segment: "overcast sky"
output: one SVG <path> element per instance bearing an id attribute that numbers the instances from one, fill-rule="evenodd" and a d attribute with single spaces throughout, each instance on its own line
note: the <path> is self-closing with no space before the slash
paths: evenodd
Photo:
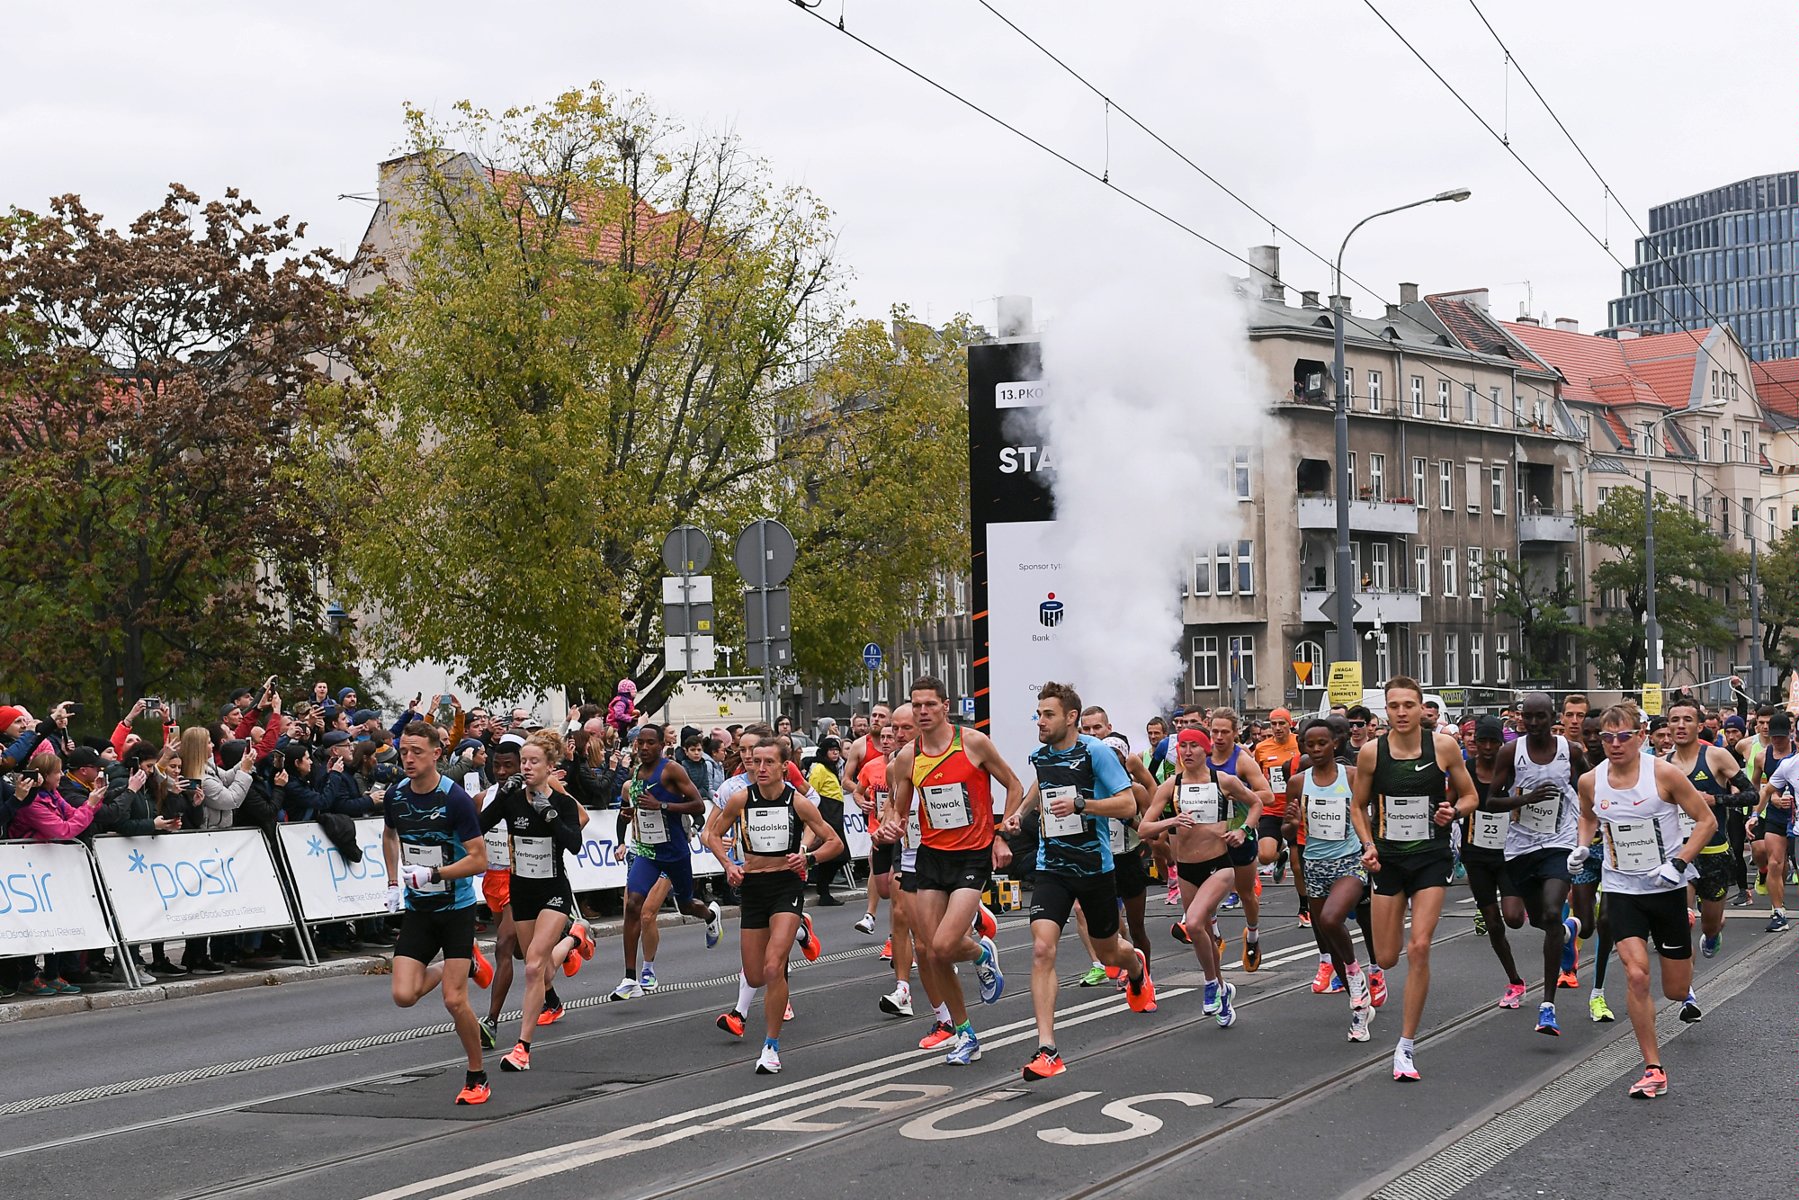
<path id="1" fill-rule="evenodd" d="M 593 80 L 642 93 L 686 125 L 732 128 L 784 178 L 809 185 L 834 211 L 859 308 L 878 313 L 897 300 L 939 320 L 962 309 L 991 324 L 993 295 L 1067 283 L 1066 261 L 1107 270 L 1096 233 L 1127 231 L 1148 255 L 1116 269 L 1172 273 L 1233 268 L 1228 261 L 955 103 L 782 0 L 660 0 L 523 6 L 448 2 L 269 5 L 90 3 L 10 10 L 0 120 L 0 202 L 30 208 L 68 190 L 117 220 L 154 206 L 171 179 L 210 195 L 236 184 L 268 213 L 292 212 L 329 246 L 352 250 L 368 218 L 367 206 L 337 196 L 373 190 L 376 163 L 397 149 L 403 100 L 441 108 L 462 97 L 498 110 Z M 1473 188 L 1473 200 L 1392 217 L 1358 235 L 1346 265 L 1360 312 L 1412 280 L 1430 292 L 1488 285 L 1501 315 L 1515 315 L 1531 281 L 1534 310 L 1600 327 L 1618 269 L 1358 0 L 1238 4 L 994 0 L 996 6 L 1284 228 L 1325 253 L 1366 213 L 1458 185 Z M 1798 73 L 1790 69 L 1799 7 L 1776 0 L 1727 0 L 1700 10 L 1656 0 L 1483 0 L 1481 7 L 1639 222 L 1650 205 L 1750 175 L 1792 168 Z M 1106 161 L 1104 106 L 973 0 L 823 0 L 819 11 L 1098 171 Z M 1608 228 L 1601 188 L 1513 72 L 1508 93 L 1502 54 L 1464 0 L 1374 1 L 1597 232 Z M 1268 227 L 1112 114 L 1110 176 L 1235 251 L 1270 238 Z M 1327 270 L 1284 237 L 1283 273 L 1291 287 L 1328 290 Z M 1612 251 L 1629 262 L 1633 229 L 1616 207 L 1608 225 Z"/>

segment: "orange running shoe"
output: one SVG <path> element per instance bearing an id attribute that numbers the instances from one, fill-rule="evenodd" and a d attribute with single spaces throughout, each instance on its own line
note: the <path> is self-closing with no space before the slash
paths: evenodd
<path id="1" fill-rule="evenodd" d="M 1135 952 L 1142 969 L 1142 977 L 1141 984 L 1132 983 L 1127 979 L 1125 992 L 1128 1006 L 1133 1012 L 1144 1013 L 1154 1012 L 1157 1008 L 1155 987 L 1150 975 L 1145 956 L 1140 950 Z"/>
<path id="2" fill-rule="evenodd" d="M 880 961 L 885 962 L 891 962 L 893 956 L 892 941 L 892 937 L 888 936 L 884 943 L 879 956 Z"/>
<path id="3" fill-rule="evenodd" d="M 561 1020 L 565 1014 L 565 1008 L 562 1004 L 558 1004 L 553 1007 L 546 1007 L 542 1009 L 536 1020 L 536 1025 L 541 1027 L 551 1025 Z"/>
<path id="4" fill-rule="evenodd" d="M 1579 984 L 1578 975 L 1573 971 L 1562 971 L 1558 973 L 1557 985 L 1559 989 L 1570 989 L 1577 988 Z"/>
<path id="5" fill-rule="evenodd" d="M 822 952 L 822 947 L 814 929 L 810 916 L 802 913 L 801 918 L 805 936 L 801 943 L 801 947 L 807 962 L 816 961 Z"/>
<path id="6" fill-rule="evenodd" d="M 1663 1069 L 1657 1066 L 1650 1066 L 1645 1069 L 1643 1076 L 1629 1088 L 1628 1095 L 1634 1098 L 1654 1098 L 1664 1094 L 1668 1091 L 1667 1077 Z"/>
<path id="7" fill-rule="evenodd" d="M 589 930 L 585 922 L 577 921 L 571 925 L 569 935 L 574 938 L 577 944 L 571 951 L 563 965 L 564 975 L 572 978 L 578 973 L 585 961 L 593 959 L 595 955 L 595 946 Z"/>
<path id="8" fill-rule="evenodd" d="M 472 963 L 471 978 L 478 988 L 486 989 L 491 985 L 494 975 L 494 966 L 483 952 L 478 941 L 472 944 Z"/>
<path id="9" fill-rule="evenodd" d="M 521 1040 L 502 1058 L 501 1063 L 502 1070 L 507 1071 L 522 1072 L 530 1070 L 530 1048 L 528 1043 Z"/>
<path id="10" fill-rule="evenodd" d="M 1184 923 L 1176 922 L 1171 925 L 1171 936 L 1178 942 L 1182 944 L 1191 945 L 1191 940 L 1189 934 L 1185 927 Z"/>
<path id="11" fill-rule="evenodd" d="M 745 1018 L 734 1010 L 730 1010 L 720 1015 L 715 1022 L 718 1028 L 739 1039 L 743 1036 L 745 1028 Z"/>
<path id="12" fill-rule="evenodd" d="M 478 1083 L 466 1084 L 458 1094 L 455 1100 L 455 1105 L 478 1105 L 487 1102 L 491 1094 L 490 1084 L 484 1080 Z"/>
<path id="13" fill-rule="evenodd" d="M 978 904 L 975 919 L 975 927 L 979 936 L 991 939 L 996 937 L 998 932 L 996 917 L 986 905 Z"/>
<path id="14" fill-rule="evenodd" d="M 1060 1055 L 1040 1048 L 1031 1060 L 1024 1067 L 1022 1073 L 1024 1080 L 1031 1081 L 1046 1079 L 1064 1073 L 1066 1068 Z"/>
<path id="15" fill-rule="evenodd" d="M 919 1043 L 919 1048 L 928 1050 L 937 1048 L 949 1041 L 953 1041 L 955 1036 L 953 1028 L 949 1023 L 940 1021 L 933 1024 L 931 1029 Z"/>
<path id="16" fill-rule="evenodd" d="M 1310 988 L 1314 994 L 1324 994 L 1329 992 L 1334 978 L 1334 967 L 1320 959 L 1315 977 Z"/>

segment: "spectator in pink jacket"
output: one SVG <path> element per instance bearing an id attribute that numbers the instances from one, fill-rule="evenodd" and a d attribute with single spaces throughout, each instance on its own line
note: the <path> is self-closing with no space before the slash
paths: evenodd
<path id="1" fill-rule="evenodd" d="M 15 814 L 8 828 L 9 837 L 42 842 L 72 839 L 83 833 L 93 821 L 104 798 L 104 788 L 91 792 L 85 804 L 75 807 L 68 804 L 59 790 L 63 774 L 63 762 L 53 753 L 41 752 L 32 756 L 18 781 L 19 793 L 28 797 Z M 79 968 L 79 952 L 46 952 L 43 968 L 17 989 L 25 995 L 42 996 L 79 993 L 82 989 L 65 978 Z"/>

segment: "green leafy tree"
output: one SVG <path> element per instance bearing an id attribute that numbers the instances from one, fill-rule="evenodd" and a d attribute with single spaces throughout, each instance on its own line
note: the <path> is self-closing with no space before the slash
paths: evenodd
<path id="1" fill-rule="evenodd" d="M 1768 664 L 1776 668 L 1777 676 L 1793 669 L 1799 662 L 1799 527 L 1794 527 L 1758 554 L 1757 575 L 1761 589 L 1762 653 Z"/>
<path id="2" fill-rule="evenodd" d="M 291 444 L 293 429 L 306 420 L 307 391 L 351 325 L 340 282 L 344 263 L 304 243 L 304 225 L 262 220 L 253 204 L 233 191 L 208 202 L 174 184 L 160 206 L 117 229 L 71 194 L 55 198 L 43 214 L 15 209 L 0 219 L 0 509 L 0 577 L 7 581 L 0 636 L 13 651 L 0 657 L 0 692 L 50 702 L 73 696 L 116 720 L 121 704 L 147 693 L 208 701 L 273 671 L 292 678 L 326 652 L 317 587 L 336 518 L 329 504 L 303 490 L 304 448 Z"/>
<path id="3" fill-rule="evenodd" d="M 1485 573 L 1493 585 L 1492 614 L 1514 623 L 1519 633 L 1512 659 L 1513 677 L 1521 682 L 1538 681 L 1561 683 L 1571 680 L 1575 664 L 1573 647 L 1586 630 L 1570 613 L 1580 602 L 1573 581 L 1558 571 L 1553 579 L 1533 570 L 1525 560 L 1509 558 L 1491 562 Z"/>
<path id="4" fill-rule="evenodd" d="M 1747 568 L 1747 555 L 1731 550 L 1698 516 L 1658 494 L 1655 498 L 1656 598 L 1664 655 L 1678 657 L 1701 647 L 1726 651 L 1736 643 L 1738 611 L 1712 595 L 1712 588 L 1741 587 Z M 1643 496 L 1637 488 L 1615 488 L 1598 510 L 1580 519 L 1592 543 L 1608 551 L 1589 575 L 1598 620 L 1588 633 L 1592 661 L 1606 685 L 1629 691 L 1639 688 L 1646 656 L 1644 617 L 1647 608 Z M 1598 600 L 1608 592 L 1623 595 L 1623 608 L 1598 608 Z"/>
<path id="5" fill-rule="evenodd" d="M 374 517 L 344 544 L 339 579 L 368 619 L 362 633 L 384 659 L 448 661 L 485 695 L 519 695 L 553 684 L 603 699 L 624 675 L 639 682 L 641 706 L 654 708 L 680 679 L 663 671 L 659 548 L 668 530 L 689 522 L 713 536 L 721 645 L 742 629 L 728 551 L 738 531 L 759 516 L 783 518 L 800 544 L 793 588 L 796 667 L 808 681 L 850 679 L 867 634 L 902 627 L 918 596 L 887 582 L 954 559 L 966 506 L 961 325 L 935 332 L 845 321 L 827 211 L 804 190 L 774 185 L 769 169 L 728 136 L 686 136 L 638 103 L 593 88 L 496 116 L 462 104 L 447 123 L 409 112 L 408 155 L 391 166 L 392 240 L 365 252 L 356 287 L 369 292 L 370 330 L 336 421 L 318 432 L 334 456 L 329 479 L 366 501 Z"/>

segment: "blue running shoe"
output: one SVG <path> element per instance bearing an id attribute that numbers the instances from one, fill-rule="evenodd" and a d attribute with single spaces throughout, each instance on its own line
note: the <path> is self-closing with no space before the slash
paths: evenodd
<path id="1" fill-rule="evenodd" d="M 1004 993 L 1005 979 L 998 963 L 997 949 L 990 937 L 981 937 L 979 941 L 982 952 L 974 965 L 979 983 L 980 1000 L 985 1004 L 995 1004 Z M 975 1052 L 978 1058 L 978 1044 Z"/>
<path id="2" fill-rule="evenodd" d="M 971 1027 L 957 1032 L 955 1041 L 951 1050 L 946 1054 L 945 1063 L 951 1065 L 968 1065 L 980 1058 L 982 1053 L 979 1041 Z"/>
<path id="3" fill-rule="evenodd" d="M 654 970 L 649 965 L 645 965 L 640 972 L 640 986 L 647 992 L 656 990 L 658 983 Z"/>
<path id="4" fill-rule="evenodd" d="M 1539 1006 L 1539 1015 L 1536 1032 L 1551 1036 L 1559 1036 L 1561 1032 L 1553 1003 L 1544 1003 Z"/>
<path id="5" fill-rule="evenodd" d="M 1721 947 L 1721 933 L 1710 935 L 1702 935 L 1701 944 L 1702 955 L 1706 958 L 1713 958 Z"/>
<path id="6" fill-rule="evenodd" d="M 1234 910 L 1241 907 L 1241 902 L 1239 893 L 1232 891 L 1226 897 L 1221 907 L 1226 910 Z"/>
<path id="7" fill-rule="evenodd" d="M 1215 1018 L 1221 1028 L 1228 1028 L 1234 1024 L 1237 1018 L 1237 1011 L 1234 1005 L 1234 998 L 1237 990 L 1234 984 L 1226 982 L 1221 986 L 1219 1000 L 1219 1008 Z"/>
<path id="8" fill-rule="evenodd" d="M 1333 971 L 1330 981 L 1330 985 L 1327 990 L 1327 994 L 1332 993 L 1339 993 L 1346 990 L 1341 976 Z"/>
<path id="9" fill-rule="evenodd" d="M 1202 1010 L 1205 1015 L 1215 1015 L 1219 1010 L 1219 998 L 1221 987 L 1220 983 L 1216 981 L 1205 981 L 1203 991 L 1203 1001 Z"/>
<path id="10" fill-rule="evenodd" d="M 1565 973 L 1575 972 L 1576 966 L 1577 944 L 1579 925 L 1572 917 L 1563 919 L 1565 934 L 1560 970 Z"/>

